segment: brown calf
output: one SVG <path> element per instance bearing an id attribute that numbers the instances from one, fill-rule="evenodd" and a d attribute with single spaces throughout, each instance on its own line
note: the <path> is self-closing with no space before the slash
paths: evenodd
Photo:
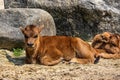
<path id="1" fill-rule="evenodd" d="M 74 62 L 82 64 L 93 63 L 95 63 L 99 61 L 99 56 L 97 56 L 97 53 L 95 49 L 91 47 L 88 43 L 79 38 L 75 37 L 59 36 L 40 36 L 40 34 L 39 34 L 43 28 L 44 27 L 43 25 L 39 27 L 38 27 L 34 25 L 29 25 L 24 28 L 21 28 L 21 30 L 25 37 L 26 51 L 26 62 L 29 63 L 39 63 L 45 65 L 54 65 L 58 63 L 62 60 L 64 59 L 66 61 Z"/>
<path id="2" fill-rule="evenodd" d="M 120 58 L 120 35 L 118 34 L 113 34 L 109 32 L 105 32 L 101 34 L 97 34 L 94 38 L 93 41 L 92 46 L 97 49 L 98 52 L 102 54 L 99 54 L 99 56 L 101 56 L 103 58 L 111 59 L 111 58 L 115 59 Z"/>

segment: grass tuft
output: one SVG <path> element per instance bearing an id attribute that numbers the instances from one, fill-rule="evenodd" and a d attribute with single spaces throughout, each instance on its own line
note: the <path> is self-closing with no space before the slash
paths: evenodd
<path id="1" fill-rule="evenodd" d="M 23 50 L 24 49 L 17 48 L 13 48 L 13 52 L 14 56 L 18 57 L 19 56 L 22 54 Z"/>

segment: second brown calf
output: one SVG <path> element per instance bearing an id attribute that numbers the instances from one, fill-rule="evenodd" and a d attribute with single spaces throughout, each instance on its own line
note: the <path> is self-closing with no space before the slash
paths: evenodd
<path id="1" fill-rule="evenodd" d="M 93 47 L 100 53 L 102 53 L 98 55 L 102 57 L 102 58 L 111 59 L 111 58 L 116 59 L 120 58 L 120 35 L 118 34 L 113 34 L 109 32 L 105 32 L 101 34 L 97 34 L 94 38 L 92 44 Z"/>
<path id="2" fill-rule="evenodd" d="M 99 56 L 97 56 L 97 53 L 95 49 L 91 47 L 88 43 L 79 38 L 75 37 L 59 36 L 40 36 L 40 34 L 39 34 L 43 28 L 43 25 L 39 27 L 34 25 L 29 25 L 24 28 L 21 28 L 21 30 L 25 37 L 26 53 L 26 62 L 29 63 L 39 63 L 45 65 L 54 65 L 58 63 L 63 60 L 73 62 L 79 63 L 81 64 L 94 63 L 98 62 L 99 58 Z"/>

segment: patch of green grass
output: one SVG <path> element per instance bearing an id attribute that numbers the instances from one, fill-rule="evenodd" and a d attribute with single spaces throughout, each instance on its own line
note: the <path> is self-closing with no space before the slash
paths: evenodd
<path id="1" fill-rule="evenodd" d="M 14 56 L 18 57 L 19 56 L 22 54 L 23 50 L 24 49 L 17 48 L 13 48 L 13 52 Z"/>

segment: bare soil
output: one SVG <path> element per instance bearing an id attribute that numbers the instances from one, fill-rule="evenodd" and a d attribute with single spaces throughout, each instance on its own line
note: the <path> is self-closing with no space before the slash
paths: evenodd
<path id="1" fill-rule="evenodd" d="M 24 64 L 24 60 L 25 54 L 21 55 L 23 56 L 17 57 L 13 56 L 13 53 L 9 51 L 0 49 L 0 80 L 120 80 L 120 59 L 112 60 L 114 59 L 100 59 L 100 62 L 97 64 L 87 64 L 81 65 L 83 64 L 77 64 L 73 63 L 69 64 L 65 62 L 65 63 L 62 62 L 54 66 L 47 66 L 36 64 Z"/>

